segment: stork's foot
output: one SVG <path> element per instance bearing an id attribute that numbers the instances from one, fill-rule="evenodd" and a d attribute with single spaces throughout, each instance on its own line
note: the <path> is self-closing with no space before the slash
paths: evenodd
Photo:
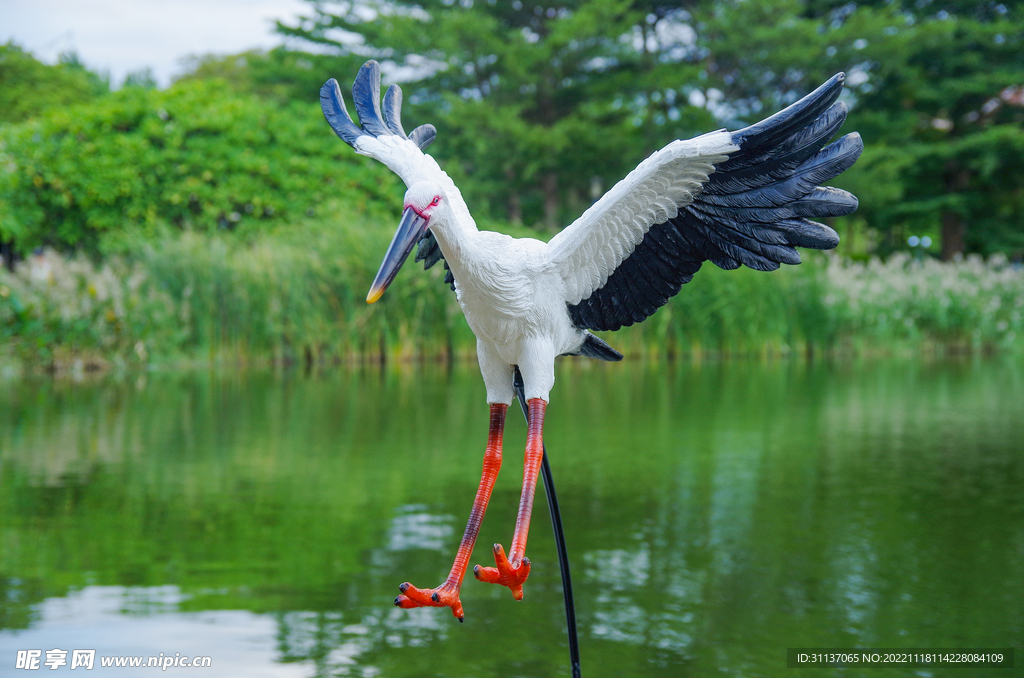
<path id="1" fill-rule="evenodd" d="M 406 582 L 398 586 L 402 595 L 397 596 L 394 602 L 396 606 L 406 609 L 418 607 L 449 607 L 460 623 L 464 621 L 464 614 L 459 595 L 460 591 L 460 585 L 447 582 L 434 589 L 420 589 Z"/>
<path id="2" fill-rule="evenodd" d="M 515 600 L 523 600 L 523 584 L 529 576 L 531 565 L 530 560 L 525 556 L 519 564 L 512 564 L 507 558 L 503 548 L 500 544 L 494 544 L 494 552 L 496 567 L 482 567 L 478 564 L 474 568 L 474 574 L 477 579 L 484 582 L 498 584 L 508 587 L 512 592 Z"/>

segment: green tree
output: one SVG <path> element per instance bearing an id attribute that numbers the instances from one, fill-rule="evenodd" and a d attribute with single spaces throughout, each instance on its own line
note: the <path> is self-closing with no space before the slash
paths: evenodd
<path id="1" fill-rule="evenodd" d="M 115 246 L 131 233 L 152 234 L 165 227 L 236 230 L 245 233 L 294 222 L 323 210 L 334 199 L 342 199 L 350 210 L 371 214 L 393 205 L 397 180 L 384 169 L 356 157 L 337 144 L 325 143 L 323 118 L 315 101 L 284 106 L 232 92 L 221 80 L 182 82 L 165 91 L 128 86 L 90 104 L 51 110 L 33 120 L 0 129 L 0 240 L 14 241 L 22 252 L 41 245 L 97 251 Z"/>
<path id="2" fill-rule="evenodd" d="M 123 87 L 138 87 L 146 89 L 157 89 L 157 82 L 151 68 L 146 67 L 128 73 L 123 83 Z"/>
<path id="3" fill-rule="evenodd" d="M 55 106 L 65 106 L 91 100 L 109 90 L 107 82 L 99 76 L 90 72 L 83 67 L 74 53 L 67 53 L 61 56 L 58 64 L 52 66 L 44 64 L 12 42 L 0 46 L 0 123 L 10 123 L 21 122 Z"/>
<path id="4" fill-rule="evenodd" d="M 657 31 L 658 16 L 642 4 L 623 0 L 593 0 L 547 4 L 535 2 L 314 2 L 311 14 L 292 26 L 279 26 L 280 32 L 342 55 L 379 59 L 392 74 L 405 79 L 410 120 L 435 123 L 442 141 L 433 149 L 460 185 L 478 214 L 557 227 L 586 207 L 595 188 L 608 188 L 647 154 L 669 140 L 709 129 L 715 124 L 709 112 L 689 105 L 680 86 L 699 75 L 668 58 L 688 37 Z M 347 73 L 334 73 L 343 81 Z"/>
<path id="5" fill-rule="evenodd" d="M 311 14 L 280 32 L 346 57 L 376 58 L 405 82 L 415 122 L 433 121 L 444 139 L 434 148 L 478 212 L 557 225 L 576 214 L 594 187 L 606 188 L 659 145 L 724 125 L 736 129 L 786 106 L 840 69 L 848 73 L 849 128 L 861 131 L 867 144 L 863 159 L 835 182 L 861 196 L 861 210 L 846 223 L 863 223 L 884 235 L 883 251 L 897 247 L 909 233 L 935 235 L 946 259 L 961 251 L 1024 253 L 1024 160 L 1024 11 L 1018 3 L 935 0 L 919 2 L 812 0 L 693 0 L 686 2 L 599 0 L 554 3 L 430 1 L 311 2 Z"/>
<path id="6" fill-rule="evenodd" d="M 864 134 L 865 157 L 837 182 L 855 191 L 862 200 L 858 217 L 887 235 L 889 248 L 898 244 L 910 233 L 930 233 L 941 237 L 941 255 L 947 259 L 963 251 L 1024 253 L 1024 129 L 1024 13 L 1018 4 L 987 2 L 839 2 L 835 0 L 730 0 L 701 8 L 704 27 L 700 35 L 706 72 L 739 117 L 747 119 L 788 102 L 837 70 L 847 70 L 852 109 L 848 126 Z"/>
<path id="7" fill-rule="evenodd" d="M 364 60 L 354 55 L 342 56 L 310 53 L 279 47 L 268 51 L 253 50 L 231 55 L 206 54 L 189 57 L 185 60 L 186 71 L 174 80 L 178 82 L 198 80 L 221 79 L 233 90 L 240 94 L 256 96 L 281 103 L 302 102 L 317 102 L 320 89 L 327 77 L 325 73 L 354 73 Z"/>
<path id="8" fill-rule="evenodd" d="M 107 81 L 99 76 L 86 70 L 73 52 L 61 55 L 58 64 L 54 66 L 44 64 L 12 42 L 0 46 L 0 127 L 4 123 L 17 123 L 34 117 L 50 109 L 92 100 L 110 90 Z M 9 268 L 13 267 L 16 246 L 4 228 L 0 226 L 0 261 Z M 11 215 L 5 213 L 4 203 L 0 198 L 0 222 L 10 221 Z M 5 158 L 4 147 L 0 144 L 0 162 Z M 0 186 L 5 181 L 0 169 Z"/>

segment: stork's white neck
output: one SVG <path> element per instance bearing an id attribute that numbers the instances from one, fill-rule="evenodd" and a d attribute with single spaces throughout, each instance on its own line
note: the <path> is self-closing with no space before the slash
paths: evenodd
<path id="1" fill-rule="evenodd" d="M 458 271 L 463 265 L 468 251 L 472 249 L 473 242 L 479 232 L 474 221 L 466 209 L 453 209 L 451 203 L 442 203 L 441 209 L 437 210 L 430 219 L 429 226 L 437 241 L 441 251 L 453 272 L 457 275 Z"/>

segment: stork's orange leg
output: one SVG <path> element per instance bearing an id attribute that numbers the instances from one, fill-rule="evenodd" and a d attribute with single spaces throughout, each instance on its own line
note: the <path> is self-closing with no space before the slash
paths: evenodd
<path id="1" fill-rule="evenodd" d="M 521 600 L 523 596 L 522 586 L 529 575 L 531 565 L 529 559 L 524 557 L 538 476 L 543 456 L 543 427 L 546 403 L 543 399 L 535 398 L 528 401 L 529 419 L 524 465 L 524 477 L 520 504 L 510 553 L 508 557 L 500 544 L 494 544 L 494 552 L 496 567 L 482 567 L 478 565 L 474 567 L 474 574 L 477 579 L 489 583 L 501 584 L 510 588 L 516 600 Z"/>
<path id="2" fill-rule="evenodd" d="M 461 623 L 465 618 L 459 595 L 468 564 L 501 464 L 503 428 L 508 405 L 503 404 L 490 404 L 490 427 L 487 447 L 484 458 L 482 476 L 465 531 L 449 575 L 441 585 L 434 589 L 420 589 L 405 581 L 399 588 L 402 594 L 395 599 L 395 605 L 404 608 L 427 606 L 451 608 L 454 615 Z"/>

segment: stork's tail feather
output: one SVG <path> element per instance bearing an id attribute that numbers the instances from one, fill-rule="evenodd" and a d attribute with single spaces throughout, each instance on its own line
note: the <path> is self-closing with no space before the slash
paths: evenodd
<path id="1" fill-rule="evenodd" d="M 589 332 L 585 331 L 585 337 L 583 343 L 573 352 L 564 355 L 581 356 L 601 360 L 614 362 L 623 360 L 623 355 L 612 347 L 605 341 Z"/>
<path id="2" fill-rule="evenodd" d="M 430 124 L 419 126 L 407 136 L 401 124 L 401 113 L 402 93 L 397 85 L 391 85 L 384 96 L 382 110 L 380 92 L 380 65 L 371 59 L 363 65 L 357 75 L 352 88 L 353 99 L 360 125 L 354 123 L 347 109 L 338 82 L 332 78 L 325 83 L 320 91 L 321 106 L 326 119 L 337 135 L 355 149 L 358 138 L 362 136 L 378 137 L 384 135 L 395 135 L 405 139 L 411 139 L 423 151 L 436 137 L 436 129 Z"/>

